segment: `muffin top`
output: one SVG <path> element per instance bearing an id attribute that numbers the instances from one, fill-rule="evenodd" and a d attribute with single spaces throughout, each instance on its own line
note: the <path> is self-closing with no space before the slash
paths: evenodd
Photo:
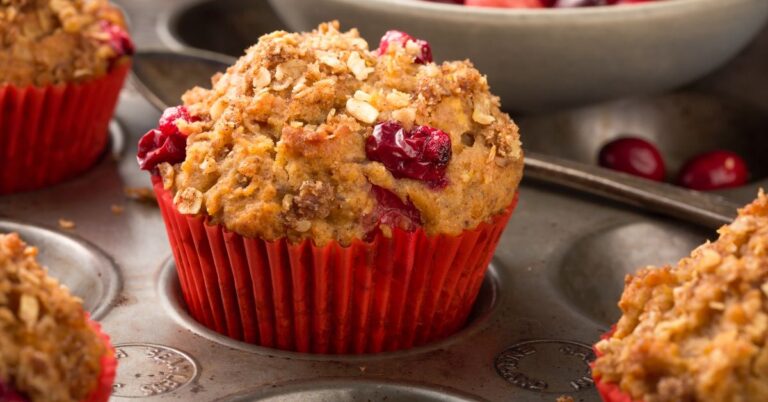
<path id="1" fill-rule="evenodd" d="M 646 268 L 626 278 L 626 287 L 619 304 L 623 314 L 611 336 L 596 345 L 600 356 L 596 361 L 593 372 L 604 381 L 616 384 L 634 399 L 647 402 L 666 401 L 768 401 L 768 269 L 768 197 L 761 193 L 753 203 L 740 210 L 737 219 L 731 224 L 719 229 L 719 240 L 701 246 L 692 252 L 691 256 L 680 261 L 676 267 Z"/>
<path id="2" fill-rule="evenodd" d="M 83 401 L 96 387 L 101 368 L 99 359 L 106 354 L 106 348 L 99 335 L 90 326 L 80 300 L 72 295 L 54 279 L 47 276 L 46 270 L 35 261 L 37 250 L 26 245 L 17 234 L 0 235 L 0 390 L 16 393 L 33 401 Z"/>
<path id="3" fill-rule="evenodd" d="M 311 238 L 320 246 L 333 239 L 347 245 L 354 239 L 366 239 L 379 230 L 388 237 L 395 226 L 409 231 L 422 226 L 427 234 L 458 234 L 504 211 L 513 201 L 522 173 L 523 159 L 517 126 L 499 108 L 499 99 L 490 94 L 486 78 L 467 61 L 433 63 L 429 44 L 393 30 L 385 35 L 378 50 L 371 51 L 355 29 L 342 33 L 335 22 L 322 24 L 312 33 L 275 32 L 264 36 L 224 73 L 212 78 L 212 89 L 194 88 L 183 96 L 184 106 L 165 111 L 158 129 L 150 131 L 140 143 L 139 161 L 143 168 L 160 172 L 166 189 L 173 190 L 178 211 L 188 214 L 207 214 L 212 221 L 242 235 L 270 240 L 286 237 L 293 241 Z"/>
<path id="4" fill-rule="evenodd" d="M 99 77 L 108 72 L 122 57 L 133 53 L 133 45 L 125 29 L 125 25 L 121 12 L 105 0 L 0 0 L 0 85 L 9 83 L 18 86 L 36 85 L 41 86 L 66 82 L 79 82 Z"/>

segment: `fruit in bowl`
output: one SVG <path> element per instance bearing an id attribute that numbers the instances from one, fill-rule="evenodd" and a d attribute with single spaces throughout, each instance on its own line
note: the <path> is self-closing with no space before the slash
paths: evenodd
<path id="1" fill-rule="evenodd" d="M 455 4 L 461 4 L 469 6 L 484 7 L 507 8 L 564 8 L 581 7 L 604 6 L 635 4 L 652 2 L 658 0 L 425 0 L 428 1 Z"/>

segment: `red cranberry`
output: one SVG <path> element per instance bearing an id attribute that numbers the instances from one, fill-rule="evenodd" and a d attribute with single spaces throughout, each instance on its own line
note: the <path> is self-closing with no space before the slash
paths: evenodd
<path id="1" fill-rule="evenodd" d="M 431 48 L 428 42 L 420 39 L 415 39 L 406 33 L 395 30 L 391 30 L 386 32 L 381 39 L 378 54 L 381 55 L 385 54 L 388 48 L 391 43 L 397 43 L 404 47 L 405 47 L 408 42 L 415 42 L 421 50 L 419 55 L 415 57 L 414 62 L 421 64 L 429 63 L 433 61 Z"/>
<path id="2" fill-rule="evenodd" d="M 466 0 L 465 4 L 469 6 L 485 7 L 508 8 L 542 8 L 546 6 L 545 0 Z"/>
<path id="3" fill-rule="evenodd" d="M 698 155 L 686 162 L 680 172 L 679 179 L 679 184 L 685 187 L 702 191 L 707 191 L 741 186 L 747 183 L 749 175 L 748 169 L 744 160 L 737 154 L 733 152 L 722 150 L 718 150 Z"/>
<path id="4" fill-rule="evenodd" d="M 405 203 L 394 193 L 384 188 L 372 184 L 372 191 L 377 201 L 377 205 L 374 210 L 373 214 L 369 218 L 371 221 L 372 230 L 365 236 L 365 240 L 370 241 L 373 237 L 378 229 L 379 225 L 387 225 L 391 227 L 398 227 L 408 231 L 413 231 L 422 225 L 420 213 L 409 199 Z"/>
<path id="5" fill-rule="evenodd" d="M 109 38 L 107 41 L 117 54 L 116 58 L 128 55 L 131 55 L 135 53 L 135 47 L 133 42 L 129 35 L 124 28 L 116 24 L 106 21 L 101 21 L 101 28 L 108 34 Z"/>
<path id="6" fill-rule="evenodd" d="M 644 139 L 631 137 L 625 137 L 610 142 L 601 149 L 599 155 L 599 165 L 606 168 L 623 172 L 657 181 L 663 181 L 665 176 L 665 165 L 661 155 L 657 148 L 652 144 Z"/>
<path id="7" fill-rule="evenodd" d="M 431 186 L 437 188 L 444 187 L 447 183 L 445 176 L 447 166 L 452 156 L 451 140 L 449 135 L 438 129 L 426 126 L 417 126 L 409 131 L 404 130 L 401 124 L 396 121 L 388 121 L 376 125 L 371 136 L 366 139 L 366 154 L 368 159 L 380 162 L 397 178 L 409 178 L 427 182 Z"/>
<path id="8" fill-rule="evenodd" d="M 154 172 L 156 166 L 161 163 L 166 162 L 173 164 L 184 161 L 186 154 L 186 135 L 180 132 L 175 123 L 180 119 L 186 121 L 196 121 L 199 119 L 190 115 L 184 106 L 179 106 L 166 109 L 163 113 L 159 121 L 159 128 L 150 130 L 139 140 L 138 147 L 137 159 L 141 169 Z"/>
<path id="9" fill-rule="evenodd" d="M 165 109 L 160 118 L 158 124 L 158 129 L 165 134 L 170 135 L 179 131 L 176 125 L 176 121 L 180 119 L 187 122 L 199 121 L 199 118 L 190 115 L 185 106 L 177 106 Z"/>
<path id="10" fill-rule="evenodd" d="M 6 385 L 0 380 L 0 401 L 5 402 L 28 402 L 28 399 L 22 396 L 15 391 L 13 387 Z"/>

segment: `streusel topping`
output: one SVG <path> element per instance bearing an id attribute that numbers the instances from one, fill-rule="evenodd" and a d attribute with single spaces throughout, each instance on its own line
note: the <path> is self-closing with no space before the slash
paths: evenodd
<path id="1" fill-rule="evenodd" d="M 0 0 L 0 85 L 8 83 L 18 86 L 36 85 L 41 86 L 66 82 L 79 82 L 105 75 L 114 64 L 120 62 L 120 57 L 133 53 L 133 46 L 125 30 L 125 24 L 121 12 L 105 0 Z"/>
<path id="2" fill-rule="evenodd" d="M 649 402 L 671 401 L 754 402 L 768 400 L 768 253 L 768 198 L 762 192 L 753 203 L 740 210 L 737 219 L 731 224 L 719 229 L 719 240 L 701 246 L 692 252 L 691 256 L 680 261 L 676 267 L 646 268 L 626 278 L 626 287 L 619 304 L 623 314 L 612 336 L 596 345 L 602 356 L 595 362 L 594 373 L 604 381 L 616 384 L 635 400 Z"/>
<path id="3" fill-rule="evenodd" d="M 0 388 L 9 389 L 27 397 L 32 401 L 78 402 L 84 400 L 95 388 L 101 368 L 100 359 L 106 352 L 106 348 L 97 333 L 90 327 L 80 300 L 73 296 L 54 279 L 47 276 L 45 269 L 36 262 L 37 249 L 27 246 L 16 234 L 0 235 Z"/>
<path id="4" fill-rule="evenodd" d="M 522 173 L 523 158 L 517 126 L 499 108 L 499 99 L 489 93 L 488 81 L 467 60 L 433 64 L 427 43 L 400 33 L 378 52 L 372 52 L 355 29 L 340 33 L 337 22 L 322 24 L 312 33 L 275 32 L 264 36 L 224 73 L 214 77 L 212 89 L 194 88 L 182 97 L 187 112 L 199 121 L 174 120 L 179 131 L 188 137 L 183 163 L 157 165 L 166 187 L 175 193 L 178 210 L 188 214 L 205 214 L 238 234 L 271 240 L 285 236 L 294 241 L 309 238 L 321 245 L 332 239 L 344 243 L 366 238 L 376 227 L 388 235 L 393 226 L 406 228 L 423 227 L 428 234 L 458 234 L 503 211 L 513 201 Z M 164 142 L 162 130 L 156 130 L 154 138 L 146 138 L 146 151 Z M 371 154 L 389 146 L 407 149 L 385 155 L 382 163 Z M 400 142 L 370 144 L 375 133 Z M 401 162 L 386 159 L 393 155 L 404 158 Z M 150 151 L 141 162 L 158 155 Z"/>

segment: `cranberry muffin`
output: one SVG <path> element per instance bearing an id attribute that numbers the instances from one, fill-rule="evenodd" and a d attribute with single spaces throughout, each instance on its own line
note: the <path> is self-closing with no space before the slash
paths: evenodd
<path id="1" fill-rule="evenodd" d="M 107 337 L 100 332 L 97 325 L 89 320 L 80 300 L 72 295 L 54 279 L 47 276 L 46 271 L 34 260 L 38 250 L 26 245 L 17 234 L 0 235 L 0 401 L 57 401 L 106 401 L 110 394 L 116 361 Z"/>
<path id="2" fill-rule="evenodd" d="M 156 130 L 152 130 L 139 142 L 139 164 L 153 173 L 161 205 L 166 197 L 173 201 L 165 211 L 167 220 L 198 217 L 228 233 L 273 244 L 321 248 L 330 247 L 347 254 L 356 242 L 373 248 L 377 238 L 396 244 L 400 238 L 459 239 L 478 230 L 490 230 L 460 252 L 445 250 L 448 256 L 469 254 L 468 262 L 456 263 L 457 272 L 443 273 L 429 262 L 423 264 L 428 273 L 423 279 L 436 281 L 428 297 L 438 297 L 443 281 L 473 280 L 477 283 L 459 285 L 457 292 L 468 292 L 451 307 L 453 291 L 445 291 L 445 309 L 462 316 L 473 300 L 481 277 L 515 200 L 524 162 L 517 127 L 499 107 L 499 99 L 490 93 L 486 78 L 467 61 L 433 63 L 429 43 L 392 30 L 384 35 L 378 49 L 371 51 L 356 30 L 341 32 L 336 22 L 323 24 L 311 33 L 276 32 L 264 36 L 224 73 L 213 77 L 211 89 L 195 88 L 183 95 L 183 105 L 165 111 Z M 302 256 L 300 261 L 268 261 L 269 268 L 294 272 L 297 265 L 306 266 L 309 262 Z M 416 259 L 438 259 L 420 246 L 403 264 L 411 266 Z M 201 257 L 186 257 L 176 255 L 179 268 Z M 378 260 L 386 264 L 385 250 L 379 250 L 368 263 Z M 427 330 L 411 345 L 439 335 Z M 355 351 L 380 349 L 364 340 Z M 292 322 L 306 306 L 291 306 Z M 231 262 L 218 264 L 221 269 L 231 270 Z M 427 291 L 419 286 L 404 293 Z M 285 300 L 295 297 L 294 285 Z M 186 225 L 168 226 L 174 232 Z M 386 303 L 372 296 L 371 303 Z M 201 314 L 216 317 L 215 306 L 210 313 Z M 208 288 L 214 279 L 202 280 Z M 184 244 L 184 235 L 175 239 Z"/>
<path id="3" fill-rule="evenodd" d="M 673 267 L 647 267 L 626 279 L 626 286 L 619 305 L 623 313 L 613 332 L 595 346 L 598 356 L 592 370 L 602 395 L 606 401 L 641 401 L 650 402 L 673 401 L 768 401 L 768 349 L 765 342 L 768 337 L 768 219 L 768 198 L 762 192 L 754 202 L 740 210 L 736 221 L 719 229 L 719 237 L 715 242 L 702 245 Z"/>
<path id="4" fill-rule="evenodd" d="M 105 0 L 0 0 L 0 111 L 0 194 L 34 189 L 55 183 L 78 174 L 93 164 L 106 145 L 108 123 L 114 109 L 120 89 L 130 66 L 129 57 L 135 49 L 127 33 L 121 12 Z"/>

